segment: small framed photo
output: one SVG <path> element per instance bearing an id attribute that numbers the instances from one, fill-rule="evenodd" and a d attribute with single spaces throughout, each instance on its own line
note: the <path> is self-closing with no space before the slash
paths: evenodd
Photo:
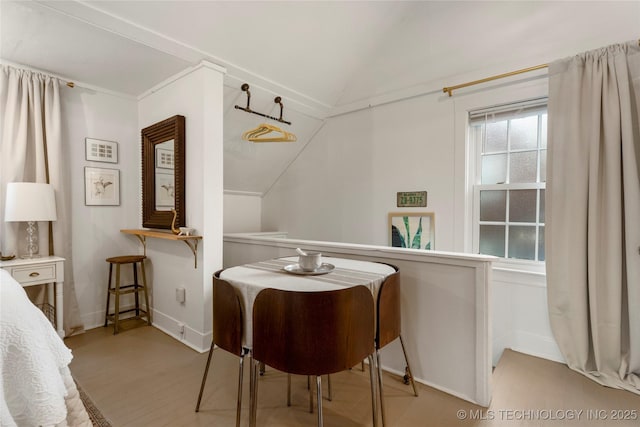
<path id="1" fill-rule="evenodd" d="M 155 188 L 156 192 L 155 196 L 156 204 L 156 210 L 172 210 L 175 206 L 175 179 L 173 173 L 156 173 L 155 178 Z"/>
<path id="2" fill-rule="evenodd" d="M 89 167 L 85 167 L 85 205 L 90 206 L 120 206 L 119 169 L 114 169 Z"/>
<path id="3" fill-rule="evenodd" d="M 420 212 L 410 213 L 398 212 L 396 213 L 389 213 L 388 219 L 389 237 L 389 242 L 390 246 L 395 247 L 431 250 L 435 250 L 435 233 L 434 212 Z"/>
<path id="4" fill-rule="evenodd" d="M 109 141 L 91 138 L 85 138 L 85 157 L 87 161 L 91 161 L 113 163 L 118 163 L 118 143 L 113 141 Z"/>
<path id="5" fill-rule="evenodd" d="M 156 168 L 168 169 L 173 170 L 175 166 L 175 157 L 173 145 L 175 141 L 171 140 L 170 141 L 166 141 L 160 144 L 156 145 L 155 150 L 156 158 L 156 162 L 155 164 Z"/>

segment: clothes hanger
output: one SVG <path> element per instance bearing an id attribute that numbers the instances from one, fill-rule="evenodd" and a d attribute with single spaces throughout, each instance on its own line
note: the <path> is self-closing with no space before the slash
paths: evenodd
<path id="1" fill-rule="evenodd" d="M 263 124 L 262 124 L 257 127 L 243 133 L 242 136 L 243 139 L 248 140 L 252 137 L 256 137 L 269 132 L 270 130 Z"/>
<path id="2" fill-rule="evenodd" d="M 264 123 L 262 123 L 257 128 L 247 131 L 242 134 L 242 139 L 254 142 L 293 142 L 297 140 L 297 137 L 293 134 L 283 130 L 278 127 Z M 254 111 L 250 107 L 251 94 L 249 90 L 249 84 L 245 83 L 241 86 L 241 90 L 247 93 L 247 106 L 243 107 L 236 105 L 235 108 L 238 109 L 286 124 L 291 125 L 291 122 L 287 121 L 282 118 L 283 110 L 282 98 L 279 96 L 275 97 L 274 102 L 280 106 L 280 117 L 277 118 L 269 115 Z M 275 134 L 264 138 L 262 136 L 271 134 L 271 132 Z"/>
<path id="3" fill-rule="evenodd" d="M 296 135 L 281 129 L 279 127 L 263 123 L 256 128 L 243 133 L 242 138 L 252 142 L 295 142 L 297 139 Z M 271 132 L 275 135 L 268 136 Z M 267 135 L 267 137 L 263 136 Z"/>

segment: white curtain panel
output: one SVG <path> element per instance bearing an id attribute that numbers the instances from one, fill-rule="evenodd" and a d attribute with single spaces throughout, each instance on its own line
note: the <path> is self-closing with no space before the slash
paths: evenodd
<path id="1" fill-rule="evenodd" d="M 640 48 L 637 40 L 588 52 L 554 62 L 549 66 L 548 141 L 548 163 L 546 195 L 546 248 L 549 315 L 554 336 L 569 366 L 573 369 L 604 385 L 628 390 L 640 394 L 640 90 Z"/>
<path id="2" fill-rule="evenodd" d="M 0 236 L 0 249 L 4 255 L 19 254 L 26 253 L 26 245 L 23 232 L 24 224 L 20 223 L 4 223 L 4 205 L 6 198 L 6 187 L 8 182 L 46 182 L 44 150 L 42 148 L 43 144 L 42 125 L 38 126 L 38 131 L 33 130 L 34 124 L 43 122 L 43 108 L 29 105 L 35 100 L 38 106 L 43 102 L 51 103 L 52 88 L 47 94 L 43 93 L 46 83 L 34 81 L 28 77 L 25 78 L 24 73 L 11 67 L 3 66 L 0 76 L 0 135 L 2 139 L 0 145 L 0 198 L 2 205 L 0 213 L 2 232 Z M 48 248 L 48 232 L 46 227 L 39 227 L 38 243 L 41 247 L 44 242 L 44 250 Z M 57 84 L 50 83 L 55 87 L 57 93 Z"/>
<path id="3" fill-rule="evenodd" d="M 63 155 L 63 147 L 59 85 L 63 83 L 56 78 L 39 73 L 3 65 L 0 72 L 0 158 L 0 249 L 4 255 L 25 253 L 24 225 L 20 223 L 5 223 L 3 219 L 7 182 L 47 182 L 46 164 L 48 163 L 49 182 L 55 189 L 56 197 L 57 221 L 53 222 L 54 254 L 65 258 L 64 305 L 64 324 L 67 335 L 83 330 L 75 290 L 71 260 L 71 234 L 70 183 L 69 168 Z M 40 223 L 39 230 L 39 254 L 49 256 L 49 235 L 46 221 Z"/>

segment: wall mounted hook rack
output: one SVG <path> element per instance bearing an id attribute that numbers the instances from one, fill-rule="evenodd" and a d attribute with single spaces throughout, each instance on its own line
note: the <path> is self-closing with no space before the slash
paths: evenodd
<path id="1" fill-rule="evenodd" d="M 274 103 L 279 104 L 280 108 L 280 117 L 278 118 L 252 110 L 250 107 L 251 94 L 249 90 L 249 84 L 245 83 L 240 87 L 242 91 L 247 93 L 247 107 L 242 107 L 238 105 L 235 105 L 235 109 L 239 109 L 246 112 L 254 114 L 274 120 L 286 124 L 291 125 L 291 122 L 287 121 L 282 118 L 283 113 L 283 109 L 282 98 L 278 96 L 274 98 Z"/>

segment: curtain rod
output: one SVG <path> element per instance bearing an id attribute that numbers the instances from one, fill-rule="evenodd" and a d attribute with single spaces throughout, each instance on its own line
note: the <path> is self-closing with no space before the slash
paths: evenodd
<path id="1" fill-rule="evenodd" d="M 547 68 L 549 64 L 542 64 L 535 66 L 531 67 L 497 75 L 473 81 L 448 87 L 443 87 L 442 91 L 449 94 L 449 97 L 451 97 L 453 91 L 462 88 L 487 82 L 490 81 L 499 79 L 528 72 L 540 69 Z"/>
<path id="2" fill-rule="evenodd" d="M 520 74 L 545 68 L 548 68 L 548 64 L 543 64 L 535 66 L 526 68 L 514 71 L 493 76 L 453 86 L 443 88 L 442 91 L 449 94 L 449 97 L 451 97 L 454 90 L 495 80 Z M 640 45 L 640 39 L 638 39 L 638 45 Z"/>

